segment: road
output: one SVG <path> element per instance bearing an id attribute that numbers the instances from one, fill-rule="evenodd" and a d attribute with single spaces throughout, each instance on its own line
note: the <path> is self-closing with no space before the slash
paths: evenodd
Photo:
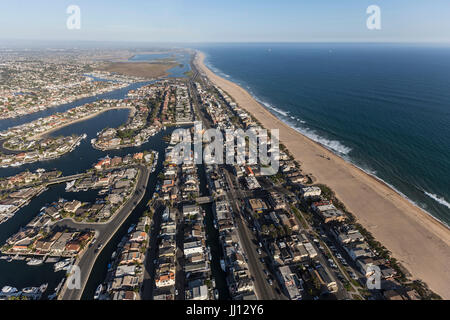
<path id="1" fill-rule="evenodd" d="M 258 299 L 263 300 L 283 299 L 284 296 L 277 293 L 274 288 L 278 286 L 275 280 L 273 282 L 273 287 L 268 284 L 267 277 L 263 271 L 267 267 L 260 260 L 260 258 L 265 258 L 266 254 L 258 255 L 257 250 L 256 240 L 254 236 L 250 231 L 242 218 L 241 209 L 238 204 L 240 204 L 240 197 L 236 196 L 235 191 L 228 172 L 224 169 L 230 191 L 227 193 L 227 197 L 235 213 L 236 213 L 235 218 L 237 224 L 237 228 L 241 242 L 241 245 L 248 260 L 249 269 L 255 285 L 255 292 Z M 194 75 L 189 82 L 189 87 L 194 108 L 196 111 L 206 129 L 211 128 L 209 121 L 204 115 L 200 107 L 196 91 L 194 88 L 193 82 L 199 74 L 195 67 L 193 67 Z"/>
<path id="2" fill-rule="evenodd" d="M 257 252 L 258 248 L 257 243 L 259 242 L 254 235 L 248 228 L 243 218 L 243 214 L 240 206 L 241 202 L 241 198 L 236 195 L 235 186 L 232 181 L 231 174 L 225 169 L 224 173 L 229 189 L 227 193 L 227 197 L 232 206 L 234 212 L 236 213 L 235 218 L 240 240 L 248 260 L 248 264 L 255 286 L 255 292 L 259 300 L 279 300 L 285 297 L 276 292 L 276 288 L 281 291 L 278 287 L 277 281 L 274 279 L 272 286 L 268 284 L 267 277 L 262 270 L 268 270 L 266 264 L 268 260 L 267 254 L 262 250 L 261 256 Z M 259 259 L 264 259 L 264 264 L 263 262 Z"/>
<path id="3" fill-rule="evenodd" d="M 131 198 L 127 201 L 119 212 L 107 223 L 78 223 L 72 220 L 62 220 L 55 225 L 63 226 L 80 230 L 86 229 L 95 230 L 97 239 L 95 244 L 92 246 L 87 248 L 83 254 L 79 257 L 75 263 L 80 269 L 80 283 L 81 285 L 79 289 L 67 289 L 67 282 L 63 288 L 59 297 L 60 300 L 80 300 L 85 286 L 89 278 L 92 269 L 98 256 L 102 250 L 96 250 L 99 244 L 103 244 L 103 249 L 120 227 L 126 220 L 131 213 L 144 196 L 150 172 L 149 168 L 143 166 L 139 166 L 139 175 L 137 185 L 134 193 Z"/>

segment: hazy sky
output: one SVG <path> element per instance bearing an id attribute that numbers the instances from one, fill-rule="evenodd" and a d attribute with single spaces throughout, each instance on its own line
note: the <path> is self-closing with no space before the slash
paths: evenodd
<path id="1" fill-rule="evenodd" d="M 11 1 L 1 0 L 0 5 L 0 39 L 84 40 L 178 42 L 208 42 L 339 41 L 365 41 L 450 42 L 450 0 L 267 0 L 228 0 L 224 1 L 208 0 L 84 0 L 20 0 Z M 366 10 L 368 6 L 375 4 L 381 8 L 381 30 L 368 30 L 366 26 L 367 15 Z M 69 16 L 66 12 L 67 7 L 72 4 L 81 7 L 81 30 L 67 30 L 66 21 Z"/>

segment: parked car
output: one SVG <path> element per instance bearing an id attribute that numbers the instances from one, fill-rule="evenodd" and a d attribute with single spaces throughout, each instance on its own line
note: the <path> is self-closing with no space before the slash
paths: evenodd
<path id="1" fill-rule="evenodd" d="M 358 280 L 358 279 L 357 275 L 353 272 L 350 272 L 349 274 L 352 279 L 354 280 Z"/>

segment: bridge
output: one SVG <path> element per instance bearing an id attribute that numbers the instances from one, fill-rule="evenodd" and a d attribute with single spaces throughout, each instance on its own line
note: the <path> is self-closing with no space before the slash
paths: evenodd
<path id="1" fill-rule="evenodd" d="M 52 179 L 45 183 L 48 185 L 57 184 L 58 184 L 71 181 L 74 180 L 90 176 L 93 175 L 90 173 L 83 173 L 79 174 L 75 174 L 73 175 L 60 177 Z"/>
<path id="2" fill-rule="evenodd" d="M 202 197 L 198 197 L 196 200 L 197 203 L 200 204 L 205 204 L 210 203 L 214 201 L 214 198 L 210 196 L 206 196 Z"/>

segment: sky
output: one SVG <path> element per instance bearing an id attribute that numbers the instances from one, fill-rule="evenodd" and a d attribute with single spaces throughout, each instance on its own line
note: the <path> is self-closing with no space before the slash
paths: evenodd
<path id="1" fill-rule="evenodd" d="M 0 40 L 59 40 L 158 42 L 445 42 L 450 43 L 450 0 L 269 0 L 228 0 L 224 1 L 210 0 L 61 0 L 26 0 L 12 1 L 0 0 Z M 365 24 L 369 16 L 366 11 L 370 5 L 377 5 L 380 9 L 381 30 L 369 30 Z M 80 29 L 68 29 L 66 23 L 70 15 L 66 12 L 69 5 L 77 5 L 80 9 Z"/>

